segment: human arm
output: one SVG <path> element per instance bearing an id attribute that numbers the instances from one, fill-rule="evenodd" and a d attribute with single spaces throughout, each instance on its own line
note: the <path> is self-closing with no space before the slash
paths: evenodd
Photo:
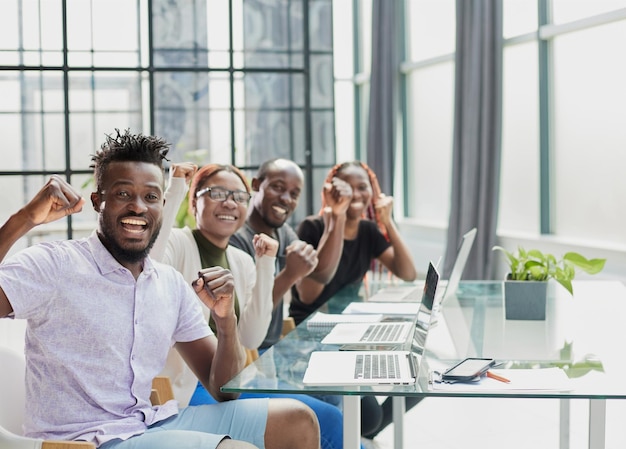
<path id="1" fill-rule="evenodd" d="M 16 241 L 36 226 L 52 222 L 64 217 L 81 211 L 85 201 L 77 190 L 57 175 L 52 175 L 47 182 L 31 200 L 22 208 L 10 217 L 0 229 L 0 262 L 4 258 Z"/>
<path id="2" fill-rule="evenodd" d="M 190 342 L 180 342 L 176 344 L 176 348 L 195 375 L 216 400 L 220 401 L 238 398 L 238 394 L 221 393 L 220 388 L 245 366 L 246 353 L 239 339 L 237 327 L 237 320 L 234 310 L 234 283 L 232 275 L 229 271 L 219 267 L 213 267 L 202 270 L 199 277 L 192 285 L 201 301 L 210 309 L 217 328 L 218 339 L 213 336 Z"/>
<path id="3" fill-rule="evenodd" d="M 381 194 L 376 202 L 375 206 L 381 223 L 386 227 L 390 244 L 391 244 L 378 258 L 394 275 L 405 281 L 414 281 L 417 277 L 417 272 L 409 250 L 401 236 L 399 231 L 392 218 L 393 201 L 393 197 Z"/>
<path id="4" fill-rule="evenodd" d="M 226 255 L 235 280 L 235 286 L 240 309 L 238 326 L 241 343 L 248 349 L 257 349 L 265 339 L 272 319 L 272 312 L 274 308 L 272 296 L 276 258 L 266 255 L 257 256 L 255 260 L 247 253 L 232 246 L 228 246 Z M 277 245 L 276 241 L 264 235 L 262 238 L 271 240 Z M 258 245 L 259 241 L 253 239 Z"/>
<path id="5" fill-rule="evenodd" d="M 54 221 L 58 219 L 81 211 L 85 201 L 77 190 L 57 175 L 52 175 L 47 182 L 31 200 L 22 208 L 8 219 L 0 229 L 0 262 L 4 259 L 15 242 L 36 226 Z M 13 310 L 4 291 L 0 287 L 0 318 L 9 315 Z"/>
<path id="6" fill-rule="evenodd" d="M 168 243 L 172 229 L 175 225 L 176 217 L 181 204 L 184 200 L 189 186 L 189 182 L 197 170 L 197 165 L 187 162 L 183 163 L 172 164 L 170 171 L 170 176 L 167 188 L 165 194 L 165 202 L 163 210 L 163 220 L 160 233 L 150 252 L 150 256 L 154 259 L 163 262 L 167 262 L 168 252 Z"/>
<path id="7" fill-rule="evenodd" d="M 338 178 L 333 178 L 332 183 L 325 184 L 323 188 L 323 194 L 326 206 L 323 212 L 324 222 L 324 231 L 316 248 L 317 252 L 318 263 L 316 267 L 308 277 L 311 280 L 305 281 L 305 284 L 310 284 L 310 288 L 314 286 L 313 281 L 321 284 L 321 289 L 319 287 L 315 288 L 321 290 L 335 275 L 343 249 L 345 225 L 347 217 L 346 213 L 350 205 L 352 198 L 352 188 L 348 183 Z"/>
<path id="8" fill-rule="evenodd" d="M 321 239 L 326 232 L 327 227 L 324 218 L 319 217 L 309 217 L 302 221 L 298 227 L 297 233 L 303 241 L 310 243 L 314 247 L 318 246 Z M 298 299 L 305 304 L 310 304 L 316 300 L 324 288 L 326 284 L 318 281 L 309 276 L 297 281 L 294 286 L 298 294 Z"/>
<path id="9" fill-rule="evenodd" d="M 284 296 L 294 284 L 312 272 L 318 263 L 317 252 L 312 245 L 298 239 L 290 243 L 287 247 L 285 253 L 286 262 L 284 267 L 276 276 L 274 281 L 273 298 L 275 308 L 279 304 Z"/>

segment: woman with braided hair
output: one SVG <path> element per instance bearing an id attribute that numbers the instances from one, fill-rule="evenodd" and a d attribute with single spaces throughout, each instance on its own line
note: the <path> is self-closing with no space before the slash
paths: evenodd
<path id="1" fill-rule="evenodd" d="M 351 286 L 359 288 L 373 261 L 377 260 L 396 276 L 405 281 L 416 280 L 417 274 L 410 252 L 401 237 L 398 229 L 392 218 L 393 198 L 382 193 L 375 174 L 364 162 L 353 161 L 335 165 L 328 174 L 322 193 L 322 208 L 319 215 L 308 217 L 298 226 L 297 233 L 300 238 L 318 249 L 319 264 L 324 263 L 331 274 L 329 282 L 323 284 L 311 278 L 304 278 L 292 288 L 292 299 L 290 305 L 290 314 L 298 324 L 339 292 Z M 381 406 L 374 396 L 364 396 L 361 403 L 362 436 L 373 438 L 392 421 L 392 400 L 388 397 Z M 419 398 L 407 398 L 407 410 L 419 402 Z M 322 237 L 326 226 L 330 227 L 330 238 Z"/>

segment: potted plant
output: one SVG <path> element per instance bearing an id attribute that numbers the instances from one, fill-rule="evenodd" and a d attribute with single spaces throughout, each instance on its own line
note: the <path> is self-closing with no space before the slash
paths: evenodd
<path id="1" fill-rule="evenodd" d="M 520 246 L 515 254 L 499 246 L 495 246 L 493 250 L 500 251 L 505 254 L 509 268 L 509 272 L 504 283 L 505 311 L 507 319 L 517 319 L 538 320 L 545 319 L 547 285 L 548 279 L 553 279 L 563 286 L 569 293 L 573 295 L 572 281 L 576 273 L 576 269 L 580 269 L 589 274 L 598 274 L 604 267 L 606 259 L 588 259 L 575 252 L 568 252 L 559 261 L 554 255 L 541 252 L 536 249 L 526 250 Z"/>

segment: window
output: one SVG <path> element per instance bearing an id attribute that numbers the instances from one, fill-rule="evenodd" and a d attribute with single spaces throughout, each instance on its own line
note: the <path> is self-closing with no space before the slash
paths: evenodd
<path id="1" fill-rule="evenodd" d="M 158 135 L 173 144 L 168 157 L 174 162 L 191 160 L 201 165 L 209 162 L 234 163 L 252 175 L 260 163 L 271 157 L 285 156 L 302 165 L 306 172 L 313 163 L 325 170 L 335 162 L 332 14 L 332 0 L 280 0 L 269 2 L 259 0 L 181 1 L 157 0 L 66 0 L 66 9 L 62 0 L 6 0 L 0 20 L 0 79 L 0 131 L 7 138 L 0 182 L 7 187 L 0 195 L 5 217 L 34 195 L 51 173 L 64 173 L 72 184 L 84 183 L 85 197 L 90 193 L 90 156 L 115 128 Z M 298 221 L 313 210 L 312 195 L 304 194 L 293 220 Z M 79 229 L 74 224 L 90 214 L 81 214 L 68 221 L 67 232 L 70 236 Z M 309 178 L 306 190 L 320 192 L 321 183 Z M 93 214 L 84 228 L 94 228 Z"/>

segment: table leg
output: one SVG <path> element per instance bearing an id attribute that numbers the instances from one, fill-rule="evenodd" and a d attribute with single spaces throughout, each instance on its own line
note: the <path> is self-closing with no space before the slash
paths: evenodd
<path id="1" fill-rule="evenodd" d="M 605 449 L 605 443 L 606 399 L 589 399 L 589 449 Z"/>
<path id="2" fill-rule="evenodd" d="M 560 428 L 559 449 L 569 449 L 570 445 L 570 399 L 560 399 Z"/>
<path id="3" fill-rule="evenodd" d="M 405 398 L 402 396 L 393 396 L 392 402 L 393 406 L 394 439 L 394 449 L 403 449 L 403 420 L 405 412 L 406 407 Z"/>
<path id="4" fill-rule="evenodd" d="M 350 395 L 345 395 L 343 398 L 343 444 L 344 449 L 360 449 L 361 417 L 360 396 Z"/>

